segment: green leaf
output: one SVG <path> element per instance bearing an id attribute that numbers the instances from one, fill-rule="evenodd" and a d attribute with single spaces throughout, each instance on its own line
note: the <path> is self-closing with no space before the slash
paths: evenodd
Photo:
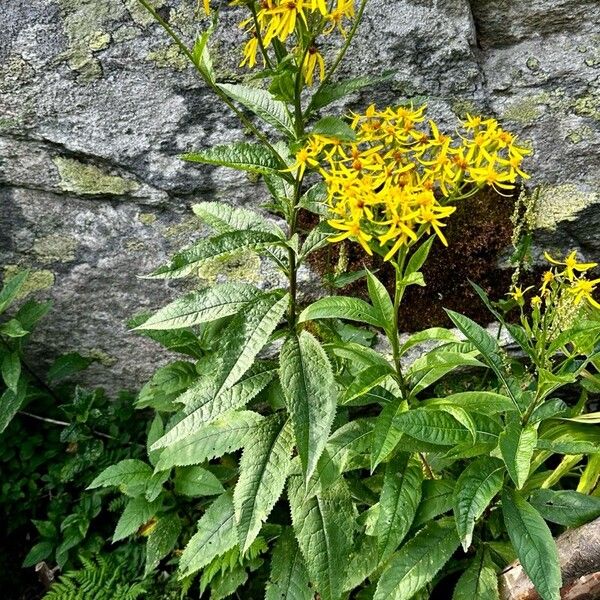
<path id="1" fill-rule="evenodd" d="M 126 459 L 108 467 L 97 476 L 88 487 L 87 489 L 93 489 L 101 487 L 118 487 L 122 493 L 132 497 L 138 496 L 144 492 L 147 484 L 152 475 L 152 470 L 150 466 L 141 460 L 135 459 Z"/>
<path id="2" fill-rule="evenodd" d="M 514 490 L 504 489 L 502 496 L 502 511 L 507 532 L 523 568 L 533 583 L 542 600 L 560 600 L 560 588 L 562 584 L 558 553 L 552 534 L 540 514 Z"/>
<path id="3" fill-rule="evenodd" d="M 198 374 L 193 363 L 185 361 L 177 361 L 159 368 L 152 377 L 140 390 L 136 404 L 136 408 L 143 408 L 150 407 L 160 410 L 167 410 L 173 408 L 170 403 L 197 379 Z"/>
<path id="4" fill-rule="evenodd" d="M 567 527 L 578 527 L 600 516 L 600 497 L 590 496 L 571 490 L 563 490 L 537 489 L 532 492 L 529 501 L 545 520 Z"/>
<path id="5" fill-rule="evenodd" d="M 507 396 L 493 392 L 485 391 L 469 391 L 449 395 L 443 398 L 434 398 L 425 400 L 426 407 L 443 407 L 447 405 L 456 406 L 468 411 L 489 415 L 493 415 L 506 412 L 512 412 L 516 411 L 514 404 L 511 399 Z"/>
<path id="6" fill-rule="evenodd" d="M 499 445 L 500 451 L 508 472 L 517 489 L 521 489 L 527 480 L 529 474 L 532 456 L 536 446 L 537 440 L 537 433 L 535 425 L 529 425 L 523 428 L 517 419 L 508 423 L 504 431 L 500 434 L 499 441 Z"/>
<path id="7" fill-rule="evenodd" d="M 321 493 L 307 499 L 304 494 L 304 485 L 301 477 L 291 477 L 288 489 L 293 527 L 312 582 L 323 600 L 339 600 L 342 590 L 352 545 L 352 535 L 354 527 L 354 512 L 349 494 L 342 480 Z"/>
<path id="8" fill-rule="evenodd" d="M 342 141 L 347 141 L 351 142 L 356 140 L 356 132 L 345 121 L 338 117 L 332 116 L 326 116 L 319 120 L 314 126 L 310 133 L 332 137 Z"/>
<path id="9" fill-rule="evenodd" d="M 297 446 L 307 482 L 315 469 L 319 458 L 325 446 L 336 411 L 336 392 L 333 371 L 326 354 L 316 339 L 304 329 L 299 336 L 293 334 L 285 341 L 280 354 L 280 379 L 293 425 Z"/>
<path id="10" fill-rule="evenodd" d="M 145 277 L 151 279 L 172 279 L 185 277 L 193 273 L 208 261 L 227 257 L 244 250 L 259 249 L 279 241 L 278 237 L 269 232 L 245 230 L 247 231 L 231 231 L 215 236 L 203 239 L 173 256 L 170 264 L 161 267 Z"/>
<path id="11" fill-rule="evenodd" d="M 401 437 L 403 432 L 396 424 L 395 420 L 398 415 L 407 411 L 408 407 L 407 401 L 397 396 L 385 406 L 377 418 L 374 430 L 371 457 L 371 472 L 373 472 L 379 463 L 383 461 L 393 450 L 397 445 Z"/>
<path id="12" fill-rule="evenodd" d="M 0 292 L 0 314 L 6 310 L 17 297 L 23 286 L 26 282 L 30 272 L 26 270 L 18 273 L 9 279 L 5 279 L 4 284 Z"/>
<path id="13" fill-rule="evenodd" d="M 452 519 L 444 519 L 428 523 L 416 536 L 406 543 L 390 561 L 380 577 L 373 600 L 409 600 L 429 583 L 440 569 L 446 564 L 459 545 L 454 523 Z"/>
<path id="14" fill-rule="evenodd" d="M 495 458 L 485 457 L 476 460 L 468 465 L 466 469 L 462 472 L 457 482 L 454 500 L 454 514 L 458 534 L 465 553 L 471 545 L 475 523 L 481 516 L 492 500 L 501 489 L 503 484 L 504 472 L 503 462 Z"/>
<path id="15" fill-rule="evenodd" d="M 463 573 L 457 583 L 451 600 L 500 600 L 498 585 L 498 580 L 494 565 L 486 550 L 482 551 L 480 550 L 467 568 Z"/>
<path id="16" fill-rule="evenodd" d="M 400 352 L 401 355 L 405 354 L 408 350 L 417 345 L 424 343 L 424 342 L 435 341 L 457 342 L 458 340 L 455 334 L 451 331 L 445 328 L 438 327 L 434 327 L 416 333 L 411 335 L 401 347 Z"/>
<path id="17" fill-rule="evenodd" d="M 437 479 L 435 480 L 424 480 L 422 486 L 422 498 L 413 522 L 413 528 L 417 528 L 423 525 L 437 517 L 451 510 L 454 502 L 455 481 L 443 479 Z"/>
<path id="18" fill-rule="evenodd" d="M 339 82 L 327 84 L 319 88 L 312 98 L 310 103 L 309 110 L 312 111 L 325 107 L 333 102 L 361 89 L 375 84 L 389 80 L 392 76 L 393 72 L 389 71 L 378 77 L 368 76 L 363 76 Z"/>
<path id="19" fill-rule="evenodd" d="M 239 477 L 235 488 L 233 497 L 240 548 L 244 554 L 256 538 L 264 522 L 282 493 L 291 463 L 291 457 L 294 441 L 291 424 L 283 419 L 279 413 L 264 420 L 259 428 L 244 449 L 239 466 Z"/>
<path id="20" fill-rule="evenodd" d="M 14 318 L 0 325 L 0 334 L 12 338 L 20 338 L 29 335 L 29 331 L 23 328 L 22 324 L 15 318 Z"/>
<path id="21" fill-rule="evenodd" d="M 19 380 L 21 373 L 21 361 L 18 352 L 11 352 L 5 354 L 2 360 L 0 368 L 4 382 L 9 390 L 16 394 Z"/>
<path id="22" fill-rule="evenodd" d="M 40 302 L 32 299 L 24 303 L 15 314 L 15 318 L 20 322 L 25 330 L 32 331 L 35 326 L 48 312 L 52 308 L 52 301 Z"/>
<path id="23" fill-rule="evenodd" d="M 251 438 L 262 419 L 260 415 L 251 411 L 232 411 L 223 415 L 218 419 L 200 429 L 195 433 L 168 446 L 162 451 L 156 467 L 158 471 L 169 469 L 174 466 L 181 466 L 196 465 L 212 459 L 237 450 L 245 445 Z"/>
<path id="24" fill-rule="evenodd" d="M 85 357 L 76 352 L 71 352 L 58 357 L 51 366 L 47 373 L 47 377 L 50 382 L 56 382 L 67 378 L 88 368 L 96 359 L 92 357 Z"/>
<path id="25" fill-rule="evenodd" d="M 280 167 L 276 159 L 268 148 L 260 144 L 254 144 L 243 142 L 237 142 L 232 144 L 216 146 L 202 151 L 183 154 L 181 158 L 186 161 L 230 167 L 231 168 L 261 174 L 268 174 L 277 171 Z"/>
<path id="26" fill-rule="evenodd" d="M 410 529 L 421 499 L 421 486 L 423 475 L 421 466 L 409 460 L 409 454 L 399 454 L 397 458 L 389 462 L 386 467 L 383 488 L 381 494 L 379 516 L 375 530 L 378 540 L 378 547 L 381 558 L 384 562 L 397 548 L 403 540 Z"/>
<path id="27" fill-rule="evenodd" d="M 201 220 L 207 224 L 217 233 L 222 233 L 245 230 L 262 231 L 284 238 L 283 232 L 278 226 L 257 212 L 243 207 L 235 206 L 223 202 L 215 201 L 206 201 L 192 205 L 192 210 Z"/>
<path id="28" fill-rule="evenodd" d="M 190 466 L 186 467 L 181 467 L 177 468 L 174 482 L 174 489 L 176 494 L 192 497 L 196 497 L 218 495 L 225 491 L 219 479 L 210 471 L 204 468 L 197 466 Z"/>
<path id="29" fill-rule="evenodd" d="M 597 453 L 600 446 L 600 428 L 594 425 L 551 419 L 542 424 L 538 433 L 537 449 L 549 450 L 553 452 L 564 454 L 593 454 Z"/>
<path id="30" fill-rule="evenodd" d="M 499 344 L 486 330 L 472 320 L 449 309 L 445 309 L 447 314 L 455 325 L 479 351 L 487 365 L 491 368 L 498 378 L 504 385 L 509 396 L 518 410 L 519 404 L 518 399 L 520 395 L 520 391 L 517 382 L 506 374 L 505 366 Z"/>
<path id="31" fill-rule="evenodd" d="M 404 279 L 412 275 L 417 274 L 426 261 L 436 236 L 432 235 L 423 243 L 419 247 L 411 256 L 407 264 L 404 274 Z"/>
<path id="32" fill-rule="evenodd" d="M 225 84 L 219 84 L 218 87 L 226 93 L 231 98 L 239 102 L 256 114 L 264 121 L 288 136 L 295 137 L 294 125 L 286 105 L 282 102 L 274 99 L 272 95 L 266 90 L 258 88 L 241 85 Z"/>
<path id="33" fill-rule="evenodd" d="M 252 285 L 232 282 L 213 286 L 199 291 L 192 292 L 172 302 L 158 311 L 142 324 L 138 326 L 135 330 L 164 330 L 184 328 L 215 320 L 235 314 L 251 301 L 261 294 L 261 291 Z"/>
<path id="34" fill-rule="evenodd" d="M 307 307 L 300 315 L 298 321 L 301 323 L 310 320 L 336 318 L 361 322 L 383 328 L 385 323 L 382 323 L 376 310 L 369 304 L 359 299 L 342 296 L 334 296 L 320 299 Z"/>
<path id="35" fill-rule="evenodd" d="M 314 596 L 309 584 L 309 578 L 305 563 L 291 528 L 286 528 L 276 543 L 271 560 L 271 571 L 269 581 L 267 585 L 265 600 L 312 600 Z"/>
<path id="36" fill-rule="evenodd" d="M 23 561 L 22 566 L 24 568 L 32 567 L 46 559 L 50 558 L 55 548 L 53 541 L 41 541 L 33 546 L 28 553 Z"/>
<path id="37" fill-rule="evenodd" d="M 179 516 L 175 513 L 170 513 L 160 517 L 157 521 L 155 526 L 149 534 L 146 546 L 145 577 L 147 576 L 154 570 L 161 560 L 169 554 L 174 549 L 182 529 L 182 524 Z"/>
<path id="38" fill-rule="evenodd" d="M 350 385 L 347 388 L 344 395 L 340 401 L 341 405 L 351 404 L 353 400 L 365 395 L 371 390 L 381 384 L 394 373 L 390 365 L 381 365 L 377 364 L 360 371 L 354 378 Z"/>
<path id="39" fill-rule="evenodd" d="M 237 545 L 237 536 L 235 524 L 234 508 L 230 494 L 223 494 L 212 503 L 198 522 L 198 529 L 182 553 L 179 564 L 180 580 L 190 576 L 207 565 L 216 557 L 221 555 Z"/>
<path id="40" fill-rule="evenodd" d="M 214 25 L 211 25 L 207 30 L 203 32 L 196 38 L 192 51 L 192 56 L 195 64 L 200 71 L 209 81 L 214 82 L 215 78 L 212 61 L 208 46 L 208 42 L 214 31 Z"/>
<path id="41" fill-rule="evenodd" d="M 15 392 L 7 388 L 0 397 L 0 434 L 4 431 L 18 411 L 21 407 L 26 398 L 27 386 L 21 378 L 16 392 Z"/>
<path id="42" fill-rule="evenodd" d="M 418 440 L 438 445 L 454 445 L 470 440 L 470 435 L 469 431 L 447 412 L 418 408 L 396 415 L 394 424 L 399 430 Z"/>
<path id="43" fill-rule="evenodd" d="M 384 324 L 384 328 L 389 334 L 393 334 L 394 326 L 394 307 L 390 296 L 384 285 L 377 279 L 373 273 L 367 270 L 367 281 L 369 296 L 374 308 L 377 312 L 379 317 L 379 321 Z"/>
<path id="44" fill-rule="evenodd" d="M 140 496 L 129 500 L 117 523 L 113 538 L 114 543 L 134 534 L 140 527 L 148 522 L 156 514 L 163 500 L 157 499 L 152 502 L 148 502 L 143 496 Z"/>

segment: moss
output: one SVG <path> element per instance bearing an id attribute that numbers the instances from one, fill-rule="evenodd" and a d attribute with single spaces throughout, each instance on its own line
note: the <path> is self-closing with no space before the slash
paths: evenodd
<path id="1" fill-rule="evenodd" d="M 150 13 L 144 8 L 138 0 L 125 0 L 125 5 L 133 21 L 140 26 L 145 27 L 155 22 L 154 19 Z M 150 4 L 157 9 L 163 7 L 165 3 L 164 0 L 150 0 Z"/>
<path id="2" fill-rule="evenodd" d="M 146 250 L 146 245 L 144 241 L 139 239 L 132 239 L 125 242 L 125 247 L 127 251 L 132 252 L 142 252 Z"/>
<path id="3" fill-rule="evenodd" d="M 460 98 L 451 102 L 451 109 L 456 116 L 461 119 L 466 118 L 467 114 L 477 114 L 479 111 L 478 107 L 472 102 L 465 99 Z"/>
<path id="4" fill-rule="evenodd" d="M 112 367 L 118 362 L 117 358 L 109 354 L 101 348 L 93 348 L 86 352 L 87 356 L 96 360 L 102 365 L 106 367 Z"/>
<path id="5" fill-rule="evenodd" d="M 574 100 L 573 105 L 574 113 L 580 116 L 590 117 L 600 121 L 600 94 L 594 93 L 590 93 Z"/>
<path id="6" fill-rule="evenodd" d="M 588 126 L 582 126 L 582 127 L 575 129 L 571 131 L 566 135 L 566 139 L 573 144 L 578 144 L 584 141 L 591 140 L 594 135 L 593 130 Z"/>
<path id="7" fill-rule="evenodd" d="M 115 43 L 118 43 L 131 40 L 137 37 L 140 32 L 138 28 L 130 26 L 122 26 L 113 33 L 112 37 Z"/>
<path id="8" fill-rule="evenodd" d="M 149 226 L 155 223 L 157 219 L 157 216 L 153 213 L 140 213 L 138 216 L 138 221 L 143 224 L 147 226 Z"/>
<path id="9" fill-rule="evenodd" d="M 597 193 L 590 193 L 582 191 L 575 184 L 566 184 L 557 186 L 543 186 L 540 191 L 537 208 L 536 228 L 554 230 L 561 221 L 571 221 L 575 219 L 578 213 L 593 204 L 600 202 L 600 195 Z"/>
<path id="10" fill-rule="evenodd" d="M 505 111 L 503 115 L 504 119 L 518 123 L 529 124 L 535 121 L 542 113 L 540 106 L 540 96 L 528 96 L 511 104 Z"/>
<path id="11" fill-rule="evenodd" d="M 261 262 L 259 257 L 256 253 L 247 251 L 227 258 L 221 258 L 212 260 L 205 264 L 198 270 L 197 275 L 202 281 L 208 284 L 213 284 L 222 281 L 242 281 L 250 283 L 259 283 L 261 279 Z"/>
<path id="12" fill-rule="evenodd" d="M 101 31 L 97 31 L 92 33 L 89 39 L 88 46 L 93 52 L 97 52 L 106 49 L 109 45 L 111 40 L 111 36 L 109 33 L 105 33 Z"/>
<path id="13" fill-rule="evenodd" d="M 173 44 L 166 47 L 161 48 L 157 50 L 148 52 L 146 58 L 156 64 L 160 68 L 171 68 L 177 71 L 183 71 L 189 66 L 189 62 L 177 45 Z"/>
<path id="14" fill-rule="evenodd" d="M 69 262 L 75 260 L 75 251 L 78 245 L 78 241 L 73 236 L 62 236 L 58 234 L 51 234 L 38 239 L 34 243 L 32 250 L 39 261 L 45 264 L 56 262 Z"/>
<path id="15" fill-rule="evenodd" d="M 64 157 L 55 157 L 53 161 L 57 167 L 60 179 L 59 185 L 62 190 L 83 195 L 106 195 L 119 196 L 134 192 L 141 186 L 135 181 L 106 173 L 94 165 L 83 163 L 77 160 Z"/>
<path id="16" fill-rule="evenodd" d="M 163 232 L 164 237 L 168 239 L 175 239 L 184 237 L 188 237 L 192 234 L 197 233 L 201 227 L 201 222 L 196 216 L 192 216 L 180 222 L 165 228 Z"/>
<path id="17" fill-rule="evenodd" d="M 528 69 L 535 72 L 539 70 L 540 68 L 540 61 L 535 57 L 529 57 L 526 62 L 526 65 Z"/>
<path id="18" fill-rule="evenodd" d="M 22 299 L 32 293 L 51 288 L 55 282 L 55 276 L 50 270 L 30 270 L 28 278 L 20 290 L 16 298 L 17 300 Z M 6 265 L 4 268 L 4 279 L 11 278 L 22 270 L 18 265 Z"/>

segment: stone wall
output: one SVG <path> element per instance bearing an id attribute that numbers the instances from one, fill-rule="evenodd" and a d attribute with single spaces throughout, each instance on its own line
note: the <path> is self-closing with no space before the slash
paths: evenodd
<path id="1" fill-rule="evenodd" d="M 187 208 L 195 201 L 216 199 L 256 206 L 264 196 L 261 186 L 239 173 L 184 164 L 177 158 L 180 152 L 244 137 L 242 131 L 202 85 L 176 49 L 134 0 L 9 0 L 3 3 L 0 42 L 0 260 L 6 275 L 26 266 L 34 272 L 29 286 L 54 300 L 54 309 L 35 336 L 32 360 L 39 364 L 71 349 L 98 357 L 99 361 L 89 372 L 90 381 L 112 388 L 137 386 L 165 357 L 156 346 L 128 333 L 125 322 L 133 314 L 158 307 L 176 293 L 176 286 L 135 277 L 161 264 L 173 252 L 203 233 Z M 541 186 L 538 244 L 561 249 L 578 246 L 586 258 L 600 259 L 600 79 L 600 3 L 589 0 L 370 0 L 364 24 L 343 69 L 346 74 L 395 70 L 394 80 L 352 99 L 352 106 L 363 106 L 373 100 L 393 104 L 399 97 L 424 96 L 432 113 L 449 127 L 468 110 L 494 115 L 533 144 L 536 153 L 528 162 L 533 186 Z M 228 8 L 213 46 L 221 80 L 236 81 L 245 76 L 236 70 L 240 40 L 234 9 Z M 164 16 L 189 39 L 207 23 L 194 19 L 195 0 L 154 0 Z M 260 281 L 268 276 L 255 256 L 223 265 L 230 277 Z M 215 280 L 216 272 L 205 272 L 204 280 Z"/>

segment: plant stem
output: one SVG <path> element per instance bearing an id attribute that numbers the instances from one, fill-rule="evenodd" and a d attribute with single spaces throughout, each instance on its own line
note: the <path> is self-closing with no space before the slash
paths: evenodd
<path id="1" fill-rule="evenodd" d="M 264 44 L 256 11 L 254 0 L 250 0 L 250 2 L 248 2 L 248 6 L 252 14 L 253 22 L 254 22 L 255 32 L 260 50 L 265 62 L 265 66 L 269 68 L 269 69 L 273 69 L 273 66 L 270 60 Z"/>
<path id="2" fill-rule="evenodd" d="M 394 314 L 393 331 L 391 333 L 390 341 L 392 348 L 394 366 L 398 383 L 401 389 L 404 399 L 408 400 L 409 394 L 409 390 L 402 371 L 400 356 L 399 327 L 399 318 L 400 306 L 404 291 L 404 286 L 400 283 L 403 276 L 404 264 L 406 257 L 406 249 L 399 250 L 397 263 L 395 266 L 395 282 L 394 305 Z"/>

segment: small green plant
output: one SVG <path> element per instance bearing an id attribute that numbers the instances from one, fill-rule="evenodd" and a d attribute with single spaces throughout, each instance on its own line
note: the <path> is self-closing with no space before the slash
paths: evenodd
<path id="1" fill-rule="evenodd" d="M 332 80 L 352 41 L 366 4 L 342 0 L 332 4 L 315 0 L 245 2 L 249 39 L 242 62 L 251 67 L 263 61 L 257 85 L 232 85 L 217 81 L 208 47 L 211 28 L 189 48 L 149 2 L 141 0 L 217 96 L 237 115 L 254 139 L 187 153 L 188 161 L 229 167 L 262 176 L 271 197 L 265 213 L 208 201 L 192 208 L 214 233 L 182 251 L 147 277 L 154 279 L 193 278 L 201 269 L 235 255 L 254 251 L 280 271 L 287 285 L 266 291 L 250 284 L 230 282 L 192 291 L 152 315 L 135 319 L 135 329 L 185 356 L 159 370 L 140 393 L 137 407 L 156 411 L 148 437 L 147 458 L 127 458 L 105 469 L 88 488 L 118 490 L 128 499 L 112 539 L 147 536 L 145 572 L 174 572 L 186 592 L 199 574 L 200 593 L 210 589 L 212 597 L 258 597 L 334 600 L 351 597 L 404 600 L 429 597 L 435 586 L 458 574 L 454 598 L 499 598 L 497 572 L 517 556 L 544 600 L 558 600 L 561 577 L 552 531 L 586 522 L 600 514 L 597 414 L 585 414 L 587 394 L 599 392 L 600 320 L 593 292 L 597 282 L 582 275 L 592 267 L 570 256 L 552 270 L 554 283 L 545 283 L 530 311 L 519 288 L 512 289 L 512 306 L 522 310 L 515 324 L 477 288 L 482 300 L 521 347 L 525 358 L 510 356 L 489 331 L 459 313 L 446 311 L 457 330 L 435 327 L 403 339 L 397 325 L 407 287 L 426 285 L 421 270 L 436 239 L 445 244 L 443 227 L 457 205 L 488 186 L 505 195 L 528 176 L 521 165 L 529 151 L 494 120 L 469 115 L 457 135 L 444 134 L 433 120 L 425 121 L 425 107 L 406 102 L 379 111 L 374 105 L 347 118 L 317 115 L 325 107 L 376 80 L 368 77 L 336 82 Z M 346 239 L 392 264 L 396 275 L 391 294 L 372 272 L 364 271 L 370 301 L 346 296 L 325 297 L 303 307 L 298 274 L 311 252 Z M 323 37 L 336 31 L 342 34 L 340 51 L 330 65 L 318 50 Z M 308 232 L 298 225 L 302 209 L 318 214 L 322 221 Z M 457 388 L 465 372 L 470 378 L 469 388 L 437 395 L 436 390 Z M 409 351 L 420 348 L 421 357 L 408 362 Z M 374 349 L 374 338 L 388 341 Z"/>

